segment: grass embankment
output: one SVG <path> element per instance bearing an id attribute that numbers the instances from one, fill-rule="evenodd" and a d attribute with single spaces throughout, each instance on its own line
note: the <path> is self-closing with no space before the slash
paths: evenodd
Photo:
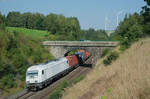
<path id="1" fill-rule="evenodd" d="M 43 30 L 40 30 L 31 29 L 23 28 L 18 27 L 20 28 L 16 27 L 7 27 L 7 28 L 9 32 L 14 32 L 15 31 L 20 33 L 24 33 L 23 34 L 31 37 L 37 39 L 46 39 L 46 37 L 51 33 Z"/>
<path id="2" fill-rule="evenodd" d="M 108 66 L 104 66 L 103 61 L 103 59 L 100 59 L 97 64 L 95 68 L 85 77 L 85 79 L 69 88 L 67 88 L 63 95 L 63 99 L 150 99 L 150 38 L 144 40 L 142 40 L 132 45 L 129 49 L 124 52 L 120 53 L 120 54 L 119 58 L 110 65 Z"/>

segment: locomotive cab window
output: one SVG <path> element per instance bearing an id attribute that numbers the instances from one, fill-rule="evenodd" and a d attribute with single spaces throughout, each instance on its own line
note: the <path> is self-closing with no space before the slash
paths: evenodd
<path id="1" fill-rule="evenodd" d="M 42 74 L 44 74 L 44 70 L 42 70 Z"/>
<path id="2" fill-rule="evenodd" d="M 38 76 L 38 71 L 34 70 L 36 71 L 29 71 L 27 72 L 27 76 Z"/>

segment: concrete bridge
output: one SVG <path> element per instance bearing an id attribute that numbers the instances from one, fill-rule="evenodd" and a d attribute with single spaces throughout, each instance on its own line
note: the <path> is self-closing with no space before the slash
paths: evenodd
<path id="1" fill-rule="evenodd" d="M 79 49 L 83 49 L 89 52 L 94 56 L 99 55 L 97 56 L 101 56 L 102 50 L 108 48 L 112 49 L 114 47 L 118 45 L 118 42 L 116 41 L 44 41 L 43 44 L 45 46 L 48 48 L 49 48 L 50 52 L 57 58 L 64 56 L 64 55 L 72 50 Z"/>

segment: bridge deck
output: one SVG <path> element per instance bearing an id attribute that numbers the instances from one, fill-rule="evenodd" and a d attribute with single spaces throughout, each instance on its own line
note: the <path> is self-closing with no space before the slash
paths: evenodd
<path id="1" fill-rule="evenodd" d="M 82 47 L 86 46 L 93 47 L 91 46 L 95 47 L 93 46 L 101 47 L 105 47 L 112 46 L 113 47 L 117 46 L 119 42 L 117 41 L 45 41 L 44 40 L 43 45 L 48 46 L 84 46 Z"/>

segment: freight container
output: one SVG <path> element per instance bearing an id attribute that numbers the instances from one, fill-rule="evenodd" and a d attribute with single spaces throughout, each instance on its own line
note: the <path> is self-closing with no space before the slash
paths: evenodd
<path id="1" fill-rule="evenodd" d="M 76 52 L 75 54 L 78 56 L 80 64 L 83 64 L 85 60 L 84 56 L 84 52 Z"/>
<path id="2" fill-rule="evenodd" d="M 81 50 L 79 51 L 84 53 L 84 62 L 90 55 L 90 53 L 88 51 L 84 50 Z"/>
<path id="3" fill-rule="evenodd" d="M 66 56 L 67 59 L 70 67 L 77 66 L 79 63 L 78 59 L 76 55 L 71 55 L 73 56 Z"/>

